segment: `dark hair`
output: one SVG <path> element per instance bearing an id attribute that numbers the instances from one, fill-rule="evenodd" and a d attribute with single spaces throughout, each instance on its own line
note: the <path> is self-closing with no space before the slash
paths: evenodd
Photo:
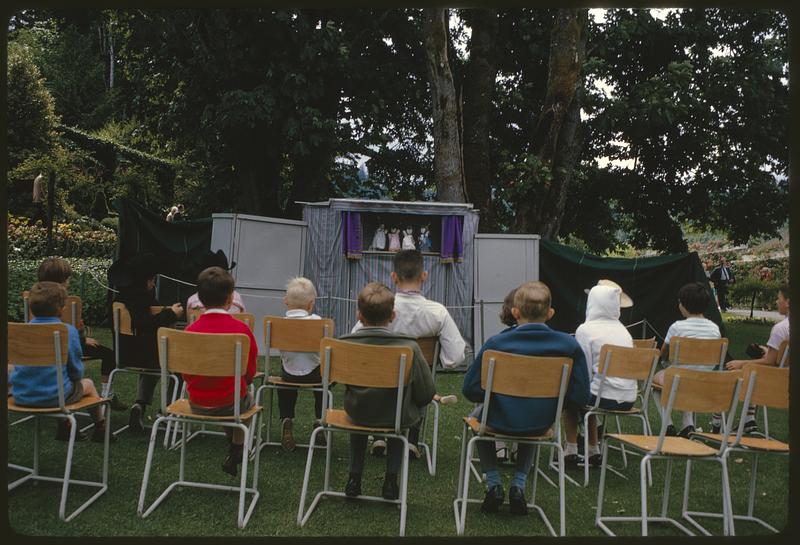
<path id="1" fill-rule="evenodd" d="M 514 288 L 504 297 L 503 305 L 499 314 L 500 321 L 505 325 L 511 327 L 517 325 L 517 322 L 510 309 L 514 306 L 514 299 L 517 289 L 518 288 Z"/>
<path id="2" fill-rule="evenodd" d="M 226 271 L 219 267 L 210 267 L 203 270 L 198 277 L 198 296 L 204 307 L 208 308 L 224 306 L 229 296 L 234 290 L 235 283 L 233 277 Z"/>
<path id="3" fill-rule="evenodd" d="M 406 282 L 418 280 L 421 276 L 423 272 L 423 258 L 421 252 L 416 250 L 401 250 L 394 256 L 393 263 L 393 269 L 400 281 Z"/>
<path id="4" fill-rule="evenodd" d="M 517 289 L 514 296 L 514 307 L 519 309 L 521 316 L 527 320 L 534 321 L 543 321 L 546 317 L 551 305 L 551 293 L 547 285 L 539 281 L 531 281 L 521 284 Z"/>
<path id="5" fill-rule="evenodd" d="M 791 299 L 790 294 L 790 285 L 788 281 L 783 283 L 779 286 L 779 292 L 782 293 L 785 299 Z"/>
<path id="6" fill-rule="evenodd" d="M 690 314 L 702 314 L 706 309 L 711 299 L 709 292 L 705 285 L 699 282 L 692 282 L 681 287 L 678 293 L 678 300 Z"/>
<path id="7" fill-rule="evenodd" d="M 388 323 L 391 319 L 391 315 L 394 308 L 394 294 L 387 286 L 381 283 L 371 282 L 366 285 L 360 292 L 358 296 L 358 309 L 361 315 L 365 325 L 383 325 Z"/>
<path id="8" fill-rule="evenodd" d="M 32 314 L 36 317 L 57 317 L 61 315 L 62 310 L 66 303 L 67 294 L 65 289 L 60 283 L 49 281 L 42 281 L 34 284 L 29 293 L 29 307 Z"/>
<path id="9" fill-rule="evenodd" d="M 63 284 L 70 278 L 72 271 L 70 264 L 66 260 L 56 257 L 51 257 L 45 259 L 39 266 L 37 270 L 37 275 L 38 281 L 57 282 L 55 283 Z"/>

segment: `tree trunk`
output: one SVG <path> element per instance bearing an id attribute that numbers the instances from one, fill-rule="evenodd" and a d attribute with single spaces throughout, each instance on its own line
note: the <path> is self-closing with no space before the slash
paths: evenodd
<path id="1" fill-rule="evenodd" d="M 536 232 L 549 239 L 557 235 L 563 215 L 567 192 L 578 153 L 574 142 L 580 123 L 580 105 L 581 69 L 585 58 L 586 32 L 588 17 L 588 9 L 561 9 L 556 16 L 551 37 L 547 87 L 543 106 L 536 125 L 532 147 L 540 165 L 533 171 L 529 196 L 518 203 L 515 230 L 519 232 Z"/>
<path id="2" fill-rule="evenodd" d="M 428 77 L 431 88 L 433 111 L 434 170 L 438 200 L 446 202 L 466 202 L 463 174 L 461 141 L 459 131 L 457 99 L 447 53 L 448 36 L 448 10 L 443 8 L 426 8 L 423 29 Z"/>
<path id="3" fill-rule="evenodd" d="M 481 230 L 492 231 L 496 229 L 496 222 L 493 212 L 490 189 L 494 178 L 490 161 L 490 125 L 493 108 L 492 100 L 494 92 L 497 69 L 496 58 L 496 44 L 499 25 L 497 9 L 471 9 L 464 11 L 465 20 L 471 26 L 470 54 L 464 86 L 464 170 L 467 192 L 472 202 L 481 212 Z"/>
<path id="4" fill-rule="evenodd" d="M 114 51 L 113 28 L 112 23 L 113 22 L 109 21 L 108 35 L 109 51 L 109 90 L 113 89 L 114 85 L 115 55 Z"/>

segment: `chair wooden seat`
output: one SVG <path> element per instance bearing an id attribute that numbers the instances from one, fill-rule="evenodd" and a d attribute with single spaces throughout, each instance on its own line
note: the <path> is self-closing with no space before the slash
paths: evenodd
<path id="1" fill-rule="evenodd" d="M 284 380 L 279 376 L 274 376 L 270 375 L 266 381 L 270 384 L 281 386 L 288 386 L 302 388 L 320 388 L 323 386 L 321 382 L 313 383 L 303 383 L 289 382 Z"/>
<path id="2" fill-rule="evenodd" d="M 34 413 L 41 414 L 58 413 L 62 411 L 59 407 L 40 407 L 22 406 L 16 404 L 13 397 L 8 397 L 8 410 L 15 412 Z M 74 412 L 100 404 L 110 400 L 108 398 L 104 398 L 97 396 L 86 396 L 76 403 L 70 404 L 64 407 L 69 411 Z"/>
<path id="3" fill-rule="evenodd" d="M 778 440 L 772 439 L 768 439 L 757 437 L 742 437 L 739 445 L 749 449 L 776 452 L 784 452 L 788 453 L 790 449 L 788 444 Z M 696 433 L 692 435 L 716 442 L 722 442 L 722 434 L 702 433 Z M 728 441 L 731 443 L 737 434 L 733 433 L 729 437 Z"/>
<path id="4" fill-rule="evenodd" d="M 591 406 L 585 406 L 584 410 L 591 410 L 595 412 L 599 412 L 606 413 L 612 415 L 637 415 L 641 413 L 641 409 L 634 407 L 630 408 L 632 409 L 625 410 L 605 409 L 601 407 L 595 409 Z"/>
<path id="5" fill-rule="evenodd" d="M 265 376 L 265 373 L 261 371 L 257 371 L 253 376 L 254 380 L 257 379 L 262 379 L 263 381 L 263 377 Z"/>
<path id="6" fill-rule="evenodd" d="M 193 412 L 188 399 L 182 398 L 170 404 L 167 408 L 167 412 L 172 415 L 190 417 L 194 419 L 216 421 L 234 420 L 234 415 L 218 416 L 203 415 Z M 254 405 L 245 412 L 241 413 L 241 420 L 247 420 L 261 409 L 259 405 Z"/>
<path id="7" fill-rule="evenodd" d="M 718 450 L 701 443 L 680 437 L 665 437 L 661 452 L 668 455 L 675 456 L 685 456 L 694 457 L 713 456 L 717 454 Z M 607 434 L 607 437 L 616 439 L 629 445 L 644 451 L 650 451 L 655 450 L 659 437 L 657 436 L 650 436 L 619 434 Z"/>
<path id="8" fill-rule="evenodd" d="M 339 428 L 346 429 L 375 432 L 394 433 L 394 427 L 377 427 L 360 425 L 353 422 L 344 410 L 336 409 L 327 409 L 325 413 L 325 421 L 327 425 Z"/>
<path id="9" fill-rule="evenodd" d="M 551 427 L 545 434 L 536 436 L 520 436 L 514 435 L 515 438 L 527 440 L 547 440 L 552 439 L 554 435 Z M 474 433 L 478 433 L 480 426 L 480 420 L 473 417 L 463 417 L 464 422 L 467 424 Z M 499 436 L 497 435 L 508 436 L 509 434 L 499 431 L 487 426 L 483 434 Z"/>

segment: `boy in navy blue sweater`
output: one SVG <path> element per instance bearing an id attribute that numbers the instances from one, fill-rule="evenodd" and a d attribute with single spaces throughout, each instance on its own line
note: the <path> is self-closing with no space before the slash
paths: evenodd
<path id="1" fill-rule="evenodd" d="M 551 296 L 549 288 L 543 282 L 526 282 L 517 288 L 511 313 L 518 323 L 516 328 L 495 335 L 486 341 L 465 375 L 462 391 L 466 398 L 474 402 L 483 402 L 485 392 L 481 387 L 481 372 L 483 351 L 492 349 L 521 355 L 569 357 L 574 361 L 565 400 L 570 405 L 585 406 L 589 397 L 589 384 L 587 367 L 584 353 L 574 338 L 567 334 L 553 330 L 544 323 L 555 314 L 551 306 Z M 493 393 L 486 425 L 502 433 L 512 435 L 541 435 L 551 427 L 557 418 L 557 398 L 523 398 Z M 487 441 L 478 441 L 477 448 L 482 470 L 487 475 L 487 490 L 482 507 L 483 512 L 497 512 L 504 499 L 502 480 L 498 470 L 495 443 Z M 524 496 L 525 483 L 533 461 L 533 446 L 519 443 L 516 464 L 516 471 L 509 490 L 509 501 L 512 514 L 527 514 L 526 500 Z"/>
<path id="2" fill-rule="evenodd" d="M 59 403 L 57 377 L 54 366 L 37 366 L 15 365 L 11 377 L 11 390 L 15 403 L 21 406 L 42 407 L 57 407 Z M 66 324 L 68 332 L 68 356 L 66 364 L 62 367 L 65 405 L 76 403 L 84 396 L 99 396 L 91 379 L 83 377 L 82 353 L 77 329 L 70 324 Z M 61 323 L 60 317 L 66 302 L 66 290 L 60 283 L 43 281 L 34 284 L 30 291 L 29 300 L 30 310 L 33 315 L 32 324 Z M 92 441 L 103 442 L 105 433 L 105 421 L 101 405 L 90 409 L 95 424 L 92 436 Z M 67 440 L 69 435 L 69 422 L 65 420 L 59 427 L 56 438 L 60 440 Z M 76 440 L 84 440 L 89 437 L 76 429 Z"/>

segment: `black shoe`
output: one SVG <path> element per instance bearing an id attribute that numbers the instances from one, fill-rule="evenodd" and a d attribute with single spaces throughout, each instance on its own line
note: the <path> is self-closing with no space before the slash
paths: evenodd
<path id="1" fill-rule="evenodd" d="M 564 465 L 566 469 L 579 469 L 579 465 L 583 458 L 577 454 L 564 455 Z"/>
<path id="2" fill-rule="evenodd" d="M 238 475 L 238 466 L 242 461 L 242 457 L 243 445 L 231 445 L 228 453 L 221 466 L 223 471 L 235 477 Z"/>
<path id="3" fill-rule="evenodd" d="M 509 492 L 509 501 L 511 514 L 523 516 L 528 514 L 528 510 L 523 490 L 519 487 L 515 486 L 511 486 Z"/>
<path id="4" fill-rule="evenodd" d="M 721 433 L 721 426 L 712 424 L 711 431 L 712 434 L 717 434 L 717 435 Z"/>
<path id="5" fill-rule="evenodd" d="M 677 432 L 676 427 L 675 429 L 674 425 L 670 424 L 669 426 L 668 424 L 665 434 L 665 436 L 675 437 L 678 435 Z"/>
<path id="6" fill-rule="evenodd" d="M 127 405 L 121 401 L 115 392 L 111 397 L 110 405 L 112 410 L 117 411 L 124 411 L 128 409 Z"/>
<path id="7" fill-rule="evenodd" d="M 71 425 L 70 421 L 64 420 L 58 424 L 55 436 L 55 439 L 59 441 L 69 441 Z M 89 440 L 89 435 L 77 428 L 75 436 L 75 442 L 80 442 Z"/>
<path id="8" fill-rule="evenodd" d="M 91 436 L 91 442 L 104 443 L 105 439 L 105 422 L 100 425 L 95 424 L 94 429 Z M 113 443 L 118 440 L 117 436 L 109 433 L 109 443 Z"/>
<path id="9" fill-rule="evenodd" d="M 141 404 L 137 402 L 132 405 L 130 410 L 129 419 L 128 423 L 130 431 L 136 433 L 144 433 L 144 424 L 142 418 L 144 412 L 144 408 Z"/>
<path id="10" fill-rule="evenodd" d="M 386 472 L 382 489 L 382 498 L 389 500 L 397 500 L 399 497 L 399 488 L 397 480 L 397 473 L 387 473 Z"/>
<path id="11" fill-rule="evenodd" d="M 694 426 L 690 425 L 684 428 L 679 432 L 678 436 L 687 439 L 689 439 L 691 435 L 695 432 L 695 430 Z"/>
<path id="12" fill-rule="evenodd" d="M 504 501 L 504 490 L 502 485 L 494 485 L 487 490 L 480 510 L 487 513 L 497 513 L 499 509 L 500 505 L 502 505 Z"/>
<path id="13" fill-rule="evenodd" d="M 589 455 L 588 462 L 591 467 L 601 467 L 602 463 L 602 454 L 598 453 L 590 456 Z"/>
<path id="14" fill-rule="evenodd" d="M 745 422 L 743 429 L 743 433 L 748 434 L 753 434 L 757 432 L 758 430 L 757 422 L 754 420 L 750 420 Z"/>
<path id="15" fill-rule="evenodd" d="M 358 473 L 350 473 L 349 478 L 346 484 L 345 489 L 345 493 L 347 497 L 356 497 L 361 495 L 361 482 L 362 474 Z"/>
<path id="16" fill-rule="evenodd" d="M 577 444 L 577 450 L 579 455 L 584 455 L 584 437 L 583 435 L 579 433 L 576 440 Z"/>

